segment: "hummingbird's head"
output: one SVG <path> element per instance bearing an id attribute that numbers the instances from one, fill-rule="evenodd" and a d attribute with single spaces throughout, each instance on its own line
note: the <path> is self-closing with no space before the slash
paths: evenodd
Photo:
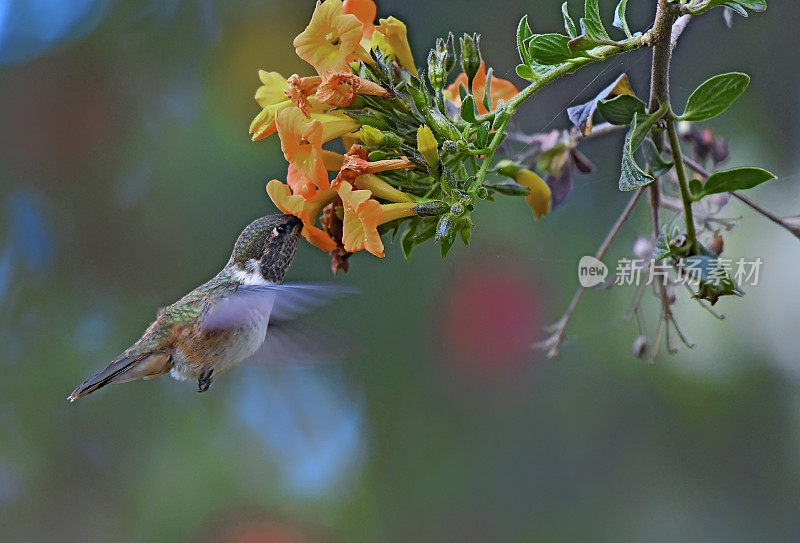
<path id="1" fill-rule="evenodd" d="M 238 237 L 228 264 L 241 282 L 251 284 L 258 284 L 266 282 L 281 283 L 294 257 L 302 229 L 302 221 L 294 215 L 275 214 L 259 218 L 247 226 Z"/>

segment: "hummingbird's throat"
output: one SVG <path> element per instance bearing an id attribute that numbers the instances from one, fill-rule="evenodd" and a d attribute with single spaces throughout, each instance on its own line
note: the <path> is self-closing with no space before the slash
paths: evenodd
<path id="1" fill-rule="evenodd" d="M 237 269 L 233 271 L 233 276 L 236 281 L 244 285 L 268 285 L 273 283 L 264 278 L 261 268 L 260 260 L 250 259 L 245 262 L 243 269 Z"/>

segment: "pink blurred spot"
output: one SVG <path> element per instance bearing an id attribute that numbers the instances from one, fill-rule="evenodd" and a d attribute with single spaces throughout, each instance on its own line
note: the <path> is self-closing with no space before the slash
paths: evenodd
<path id="1" fill-rule="evenodd" d="M 496 266 L 490 266 L 485 264 L 466 266 L 451 280 L 443 301 L 441 314 L 443 346 L 446 358 L 456 366 L 481 374 L 504 374 L 535 358 L 530 346 L 540 332 L 540 298 L 535 289 L 542 287 L 533 275 L 513 264 L 502 262 Z"/>

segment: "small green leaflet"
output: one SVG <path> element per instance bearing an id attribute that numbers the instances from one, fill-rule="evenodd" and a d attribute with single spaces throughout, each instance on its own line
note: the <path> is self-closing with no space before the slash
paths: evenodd
<path id="1" fill-rule="evenodd" d="M 716 172 L 709 176 L 705 184 L 702 188 L 701 196 L 739 190 L 746 190 L 752 188 L 770 180 L 775 179 L 775 175 L 763 169 L 751 167 L 743 167 L 734 169 Z"/>
<path id="2" fill-rule="evenodd" d="M 531 60 L 529 52 L 529 40 L 532 38 L 533 34 L 528 22 L 528 15 L 524 15 L 520 20 L 517 31 L 517 46 L 521 61 L 522 61 L 523 65 L 529 65 Z"/>
<path id="3" fill-rule="evenodd" d="M 627 125 L 631 123 L 635 113 L 642 115 L 646 113 L 646 105 L 644 102 L 632 95 L 623 94 L 610 99 L 599 101 L 597 105 L 598 110 L 605 120 L 612 124 L 619 125 Z"/>
<path id="4" fill-rule="evenodd" d="M 641 144 L 647 133 L 655 123 L 664 113 L 667 107 L 663 106 L 655 114 L 640 116 L 638 112 L 634 114 L 633 121 L 624 141 L 622 156 L 621 174 L 619 181 L 619 190 L 624 191 L 634 190 L 652 182 L 654 178 L 648 174 L 637 164 L 633 154 Z"/>
<path id="5" fill-rule="evenodd" d="M 744 91 L 748 85 L 750 80 L 749 76 L 743 73 L 733 72 L 715 76 L 709 79 L 699 86 L 691 95 L 688 100 L 685 111 L 678 119 L 687 121 L 700 121 L 712 118 L 725 111 Z"/>
<path id="6" fill-rule="evenodd" d="M 570 38 L 567 36 L 559 34 L 542 34 L 534 37 L 531 42 L 530 51 L 530 55 L 533 61 L 541 64 L 548 65 L 560 64 L 574 57 L 574 54 L 569 50 L 568 45 Z"/>
<path id="7" fill-rule="evenodd" d="M 562 5 L 562 13 L 564 21 L 565 28 L 568 35 L 572 38 L 578 37 L 577 30 L 574 21 L 569 13 L 568 8 L 568 2 L 565 1 Z"/>
<path id="8" fill-rule="evenodd" d="M 614 20 L 612 24 L 615 27 L 623 30 L 628 38 L 632 37 L 626 18 L 626 12 L 627 0 L 621 0 L 618 4 L 615 9 Z"/>

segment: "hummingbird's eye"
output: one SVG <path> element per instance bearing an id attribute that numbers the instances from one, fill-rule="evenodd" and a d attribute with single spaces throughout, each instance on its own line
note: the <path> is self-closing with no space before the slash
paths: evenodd
<path id="1" fill-rule="evenodd" d="M 274 228 L 272 234 L 273 232 L 273 237 L 277 237 L 277 236 L 286 234 L 287 230 L 287 226 L 285 225 L 279 225 Z"/>

